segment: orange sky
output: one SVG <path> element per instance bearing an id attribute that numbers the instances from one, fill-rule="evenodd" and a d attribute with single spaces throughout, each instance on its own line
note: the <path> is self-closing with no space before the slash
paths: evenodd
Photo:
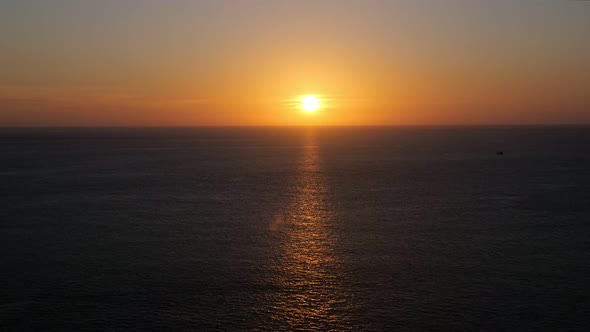
<path id="1" fill-rule="evenodd" d="M 580 2 L 531 1 L 494 3 L 463 1 L 442 4 L 438 1 L 229 1 L 95 1 L 58 0 L 43 2 L 26 2 L 11 0 L 0 3 L 0 44 L 3 50 L 0 60 L 0 126 L 159 126 L 256 125 L 398 125 L 590 123 L 590 44 L 587 40 L 590 29 L 590 3 Z M 304 94 L 316 94 L 323 99 L 323 109 L 309 115 L 293 106 L 292 100 Z"/>

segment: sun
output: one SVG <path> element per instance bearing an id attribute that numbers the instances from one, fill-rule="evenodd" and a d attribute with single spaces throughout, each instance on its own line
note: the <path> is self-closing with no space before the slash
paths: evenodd
<path id="1" fill-rule="evenodd" d="M 317 111 L 321 106 L 320 100 L 318 97 L 311 95 L 306 95 L 300 98 L 300 105 L 301 109 L 307 112 L 311 113 Z"/>

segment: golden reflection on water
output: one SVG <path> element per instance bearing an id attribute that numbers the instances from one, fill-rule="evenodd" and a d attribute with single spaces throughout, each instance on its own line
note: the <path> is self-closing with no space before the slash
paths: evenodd
<path id="1" fill-rule="evenodd" d="M 293 188 L 293 194 L 271 224 L 269 229 L 277 235 L 279 253 L 273 267 L 272 284 L 277 288 L 270 300 L 271 307 L 269 311 L 274 321 L 289 329 L 322 330 L 346 327 L 346 320 L 341 313 L 346 304 L 346 299 L 338 272 L 341 263 L 336 254 L 334 246 L 337 239 L 331 223 L 333 212 L 330 208 L 328 189 L 321 167 L 320 151 L 316 139 L 315 133 L 310 129 L 305 134 L 298 170 L 298 175 Z"/>

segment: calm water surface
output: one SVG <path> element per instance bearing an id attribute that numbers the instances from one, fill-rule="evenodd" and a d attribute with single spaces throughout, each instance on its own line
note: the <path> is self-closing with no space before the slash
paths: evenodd
<path id="1" fill-rule="evenodd" d="M 0 330 L 317 330 L 519 330 L 587 330 L 590 313 L 590 153 L 590 127 L 515 127 L 409 128 L 273 128 L 161 129 L 0 129 L 0 261 Z"/>

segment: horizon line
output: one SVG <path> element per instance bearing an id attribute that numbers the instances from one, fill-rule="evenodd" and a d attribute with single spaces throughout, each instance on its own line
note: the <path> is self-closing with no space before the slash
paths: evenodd
<path id="1" fill-rule="evenodd" d="M 396 124 L 374 125 L 166 125 L 162 126 L 142 125 L 32 125 L 14 126 L 10 125 L 6 126 L 0 125 L 0 129 L 69 129 L 93 129 L 110 128 L 133 129 L 167 128 L 171 129 L 212 128 L 210 129 L 219 128 L 352 128 L 356 127 L 361 128 L 389 128 L 412 127 L 583 127 L 590 126 L 590 123 L 540 123 L 538 124 Z"/>

